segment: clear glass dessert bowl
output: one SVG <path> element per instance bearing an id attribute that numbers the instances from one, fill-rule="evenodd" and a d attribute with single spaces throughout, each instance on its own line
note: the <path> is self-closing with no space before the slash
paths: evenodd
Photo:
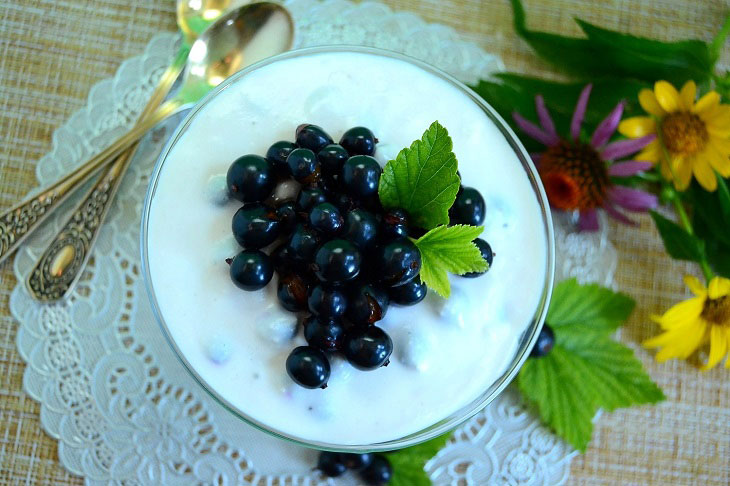
<path id="1" fill-rule="evenodd" d="M 548 201 L 529 156 L 505 121 L 473 91 L 447 74 L 427 64 L 393 52 L 363 47 L 338 46 L 301 49 L 270 58 L 243 70 L 222 83 L 189 113 L 163 149 L 150 181 L 142 215 L 141 246 L 144 281 L 154 314 L 175 355 L 203 390 L 242 421 L 272 435 L 310 448 L 354 452 L 393 450 L 414 445 L 450 431 L 486 406 L 511 382 L 530 353 L 547 314 L 554 274 L 554 240 Z M 371 428 L 389 413 L 385 409 L 374 413 L 374 421 L 361 423 L 363 415 L 340 413 L 339 420 L 330 422 L 332 434 L 309 437 L 284 416 L 292 396 L 256 394 L 260 382 L 233 382 L 237 376 L 250 372 L 258 380 L 261 369 L 246 369 L 239 364 L 254 360 L 256 349 L 249 348 L 250 356 L 236 355 L 238 368 L 218 368 L 203 361 L 200 342 L 216 332 L 215 300 L 229 291 L 208 292 L 201 282 L 211 276 L 219 285 L 221 269 L 196 271 L 207 264 L 199 254 L 207 246 L 203 238 L 197 247 L 191 242 L 206 232 L 207 219 L 217 218 L 218 229 L 231 222 L 194 202 L 201 177 L 193 174 L 209 161 L 230 163 L 233 152 L 227 153 L 226 140 L 236 140 L 247 153 L 265 153 L 260 143 L 270 144 L 281 138 L 281 126 L 264 142 L 267 121 L 297 116 L 300 123 L 318 123 L 319 119 L 367 125 L 362 119 L 381 120 L 380 139 L 388 139 L 388 129 L 410 133 L 424 120 L 431 116 L 429 103 L 412 103 L 432 95 L 434 114 L 448 119 L 456 155 L 468 164 L 460 166 L 465 186 L 489 176 L 500 184 L 491 188 L 506 195 L 505 202 L 498 198 L 491 211 L 505 221 L 487 228 L 493 237 L 512 221 L 527 258 L 506 242 L 496 249 L 494 272 L 488 288 L 496 318 L 484 317 L 481 294 L 463 294 L 465 316 L 474 309 L 470 319 L 486 329 L 493 324 L 509 335 L 509 346 L 499 347 L 499 331 L 485 329 L 485 353 L 502 354 L 489 372 L 478 369 L 459 368 L 459 380 L 478 383 L 477 388 L 458 396 L 423 387 L 423 404 L 437 404 L 408 423 L 408 410 L 397 410 L 402 433 L 390 438 L 385 431 L 371 436 L 387 437 L 382 440 L 359 440 L 340 432 L 346 428 Z M 370 89 L 378 93 L 365 102 L 371 116 L 331 115 L 320 101 L 329 99 L 331 104 Z M 261 292 L 244 298 L 239 326 L 253 326 L 260 308 L 271 304 L 271 293 Z M 383 382 L 386 391 L 410 380 L 407 373 L 386 368 L 377 378 L 392 383 Z M 383 70 L 383 76 L 370 78 L 356 90 L 350 89 L 351 84 L 360 82 L 358 72 Z M 231 132 L 237 117 L 252 117 L 247 128 Z M 486 133 L 486 157 L 499 159 L 483 163 L 479 139 Z M 299 82 L 302 86 L 303 108 L 293 105 Z M 215 343 L 220 348 L 234 340 L 236 332 Z M 405 139 L 402 132 L 395 149 L 386 158 L 394 157 Z M 430 90 L 411 99 L 408 92 L 425 88 Z M 322 78 L 322 87 L 306 76 L 311 73 Z M 320 404 L 329 390 L 315 390 Z M 288 106 L 277 106 L 277 96 L 287 99 Z M 398 405 L 408 409 L 409 401 L 402 396 Z M 259 366 L 271 366 L 279 361 L 269 359 Z M 501 286 L 501 271 L 510 274 Z M 496 260 L 501 257 L 505 267 L 500 271 Z M 357 104 L 350 99 L 349 109 L 357 111 Z M 529 205 L 529 219 L 520 220 Z M 168 239 L 158 237 L 166 232 L 174 235 Z M 487 349 L 491 337 L 498 343 Z M 510 216 L 509 205 L 511 201 L 516 205 Z M 417 104 L 422 116 L 413 113 Z M 348 401 L 340 397 L 339 408 Z M 443 100 L 456 100 L 453 106 Z M 373 99 L 381 106 L 373 108 Z M 418 396 L 407 397 L 417 402 Z"/>

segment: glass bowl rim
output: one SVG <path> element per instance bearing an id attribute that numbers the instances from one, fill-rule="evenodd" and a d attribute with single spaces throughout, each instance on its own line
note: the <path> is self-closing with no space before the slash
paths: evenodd
<path id="1" fill-rule="evenodd" d="M 503 391 L 514 378 L 526 360 L 536 341 L 547 314 L 553 285 L 555 262 L 555 249 L 553 225 L 548 200 L 536 169 L 529 155 L 511 128 L 495 110 L 469 87 L 451 75 L 425 62 L 397 52 L 379 48 L 351 45 L 324 45 L 296 49 L 259 61 L 236 73 L 222 82 L 193 107 L 169 138 L 157 160 L 149 181 L 142 211 L 140 238 L 141 262 L 145 288 L 154 316 L 174 354 L 197 384 L 217 403 L 245 423 L 263 432 L 291 443 L 314 449 L 342 452 L 372 452 L 393 450 L 412 446 L 429 440 L 449 432 L 479 412 Z M 200 110 L 213 100 L 220 93 L 251 72 L 272 63 L 296 57 L 333 52 L 351 52 L 382 56 L 410 63 L 444 80 L 461 91 L 480 107 L 487 117 L 496 125 L 515 153 L 524 169 L 540 206 L 545 229 L 546 249 L 546 263 L 544 287 L 534 316 L 527 329 L 523 331 L 515 357 L 500 377 L 479 396 L 449 416 L 423 429 L 400 438 L 372 444 L 336 444 L 305 439 L 273 428 L 239 410 L 209 386 L 190 364 L 173 339 L 158 305 L 150 274 L 147 249 L 149 214 L 162 167 L 172 149 Z M 530 339 L 525 339 L 527 332 Z"/>

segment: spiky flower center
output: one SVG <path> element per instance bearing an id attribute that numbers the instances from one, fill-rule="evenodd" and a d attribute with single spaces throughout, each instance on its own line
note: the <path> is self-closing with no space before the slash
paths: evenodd
<path id="1" fill-rule="evenodd" d="M 701 315 L 702 318 L 711 323 L 730 327 L 730 296 L 725 296 L 714 299 L 708 299 L 705 301 Z"/>
<path id="2" fill-rule="evenodd" d="M 606 164 L 595 149 L 587 144 L 571 144 L 562 140 L 559 144 L 549 147 L 541 156 L 539 166 L 539 172 L 549 200 L 552 205 L 562 210 L 582 210 L 591 209 L 602 206 L 610 182 Z"/>
<path id="3" fill-rule="evenodd" d="M 661 123 L 662 141 L 669 151 L 674 154 L 687 155 L 692 155 L 698 153 L 705 147 L 709 137 L 705 123 L 695 114 L 688 112 L 676 112 L 669 115 Z"/>

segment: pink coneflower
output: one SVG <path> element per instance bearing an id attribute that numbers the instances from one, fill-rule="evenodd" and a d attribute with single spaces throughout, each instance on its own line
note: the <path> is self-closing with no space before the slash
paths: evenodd
<path id="1" fill-rule="evenodd" d="M 588 84 L 581 92 L 571 121 L 569 141 L 559 137 L 542 96 L 538 95 L 535 100 L 540 127 L 529 121 L 516 112 L 512 115 L 518 126 L 529 136 L 546 146 L 545 152 L 532 155 L 552 206 L 559 209 L 579 212 L 579 230 L 594 231 L 598 229 L 597 208 L 603 208 L 608 215 L 625 224 L 636 224 L 618 208 L 633 212 L 640 212 L 657 207 L 657 197 L 644 191 L 614 184 L 610 176 L 628 177 L 651 168 L 653 163 L 645 161 L 629 160 L 614 162 L 616 160 L 636 153 L 655 139 L 655 134 L 635 139 L 608 142 L 615 132 L 623 114 L 624 102 L 619 103 L 597 127 L 588 144 L 578 140 L 592 85 Z"/>

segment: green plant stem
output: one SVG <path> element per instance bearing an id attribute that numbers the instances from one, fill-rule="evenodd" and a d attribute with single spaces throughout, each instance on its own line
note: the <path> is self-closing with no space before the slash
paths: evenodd
<path id="1" fill-rule="evenodd" d="M 681 200 L 675 192 L 674 197 L 671 198 L 675 209 L 683 228 L 691 235 L 695 235 L 693 227 Z M 706 257 L 703 251 L 703 255 L 701 259 L 698 263 L 708 284 L 714 276 Z"/>

